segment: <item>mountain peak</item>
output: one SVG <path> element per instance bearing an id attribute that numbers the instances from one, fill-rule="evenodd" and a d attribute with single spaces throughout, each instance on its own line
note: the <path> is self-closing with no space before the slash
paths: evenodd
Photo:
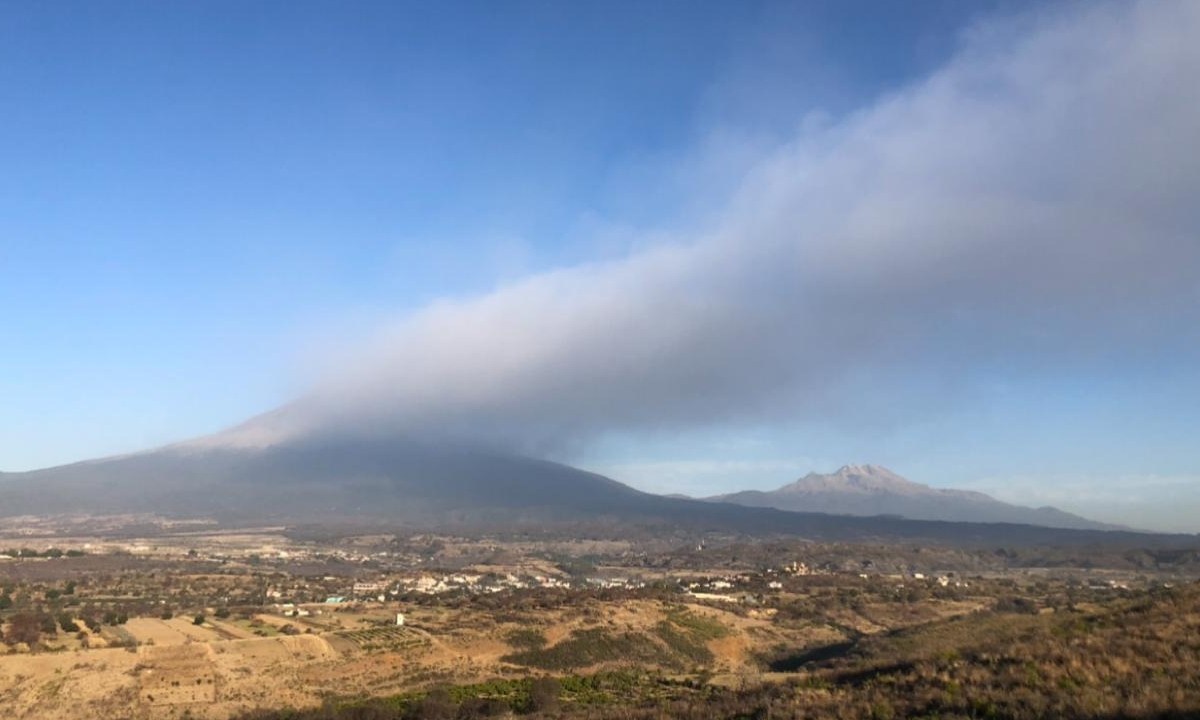
<path id="1" fill-rule="evenodd" d="M 896 479 L 903 479 L 902 477 L 885 467 L 871 464 L 847 464 L 838 469 L 833 475 L 841 477 L 866 477 Z"/>
<path id="2" fill-rule="evenodd" d="M 811 473 L 781 488 L 777 492 L 795 494 L 834 492 L 862 493 L 867 492 L 875 493 L 882 492 L 909 495 L 937 492 L 928 486 L 912 482 L 884 467 L 870 464 L 848 464 L 829 474 Z"/>
<path id="3" fill-rule="evenodd" d="M 891 473 L 884 467 L 871 464 L 857 464 L 851 463 L 842 466 L 835 474 L 868 474 Z"/>
<path id="4" fill-rule="evenodd" d="M 848 515 L 892 515 L 925 520 L 980 522 L 1004 522 L 1070 528 L 1109 529 L 1113 527 L 1051 508 L 1032 508 L 1004 503 L 980 492 L 935 487 L 911 481 L 882 466 L 867 464 L 848 464 L 829 474 L 811 473 L 774 491 L 746 491 L 719 496 L 711 499 L 753 506 L 773 507 L 782 510 L 818 512 Z"/>

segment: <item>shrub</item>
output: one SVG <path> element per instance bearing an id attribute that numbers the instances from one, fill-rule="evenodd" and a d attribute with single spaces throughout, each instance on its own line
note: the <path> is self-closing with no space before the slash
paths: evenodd
<path id="1" fill-rule="evenodd" d="M 537 630 L 526 628 L 511 631 L 505 638 L 509 645 L 519 650 L 539 650 L 545 647 L 547 643 L 547 639 L 543 633 Z"/>

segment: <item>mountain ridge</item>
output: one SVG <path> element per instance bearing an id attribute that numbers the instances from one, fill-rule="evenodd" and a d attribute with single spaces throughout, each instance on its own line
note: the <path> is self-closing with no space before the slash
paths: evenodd
<path id="1" fill-rule="evenodd" d="M 225 526 L 338 524 L 440 529 L 484 529 L 609 528 L 611 532 L 644 531 L 785 535 L 816 540 L 871 541 L 905 540 L 963 545 L 1097 544 L 1128 543 L 1150 546 L 1195 541 L 1189 536 L 1053 528 L 999 523 L 932 522 L 894 517 L 863 517 L 746 506 L 733 503 L 671 498 L 642 492 L 610 478 L 554 462 L 470 446 L 441 444 L 402 438 L 310 435 L 256 448 L 215 443 L 178 443 L 160 449 L 0 476 L 0 517 L 70 515 L 102 516 L 147 513 L 175 519 L 208 519 Z"/>
<path id="2" fill-rule="evenodd" d="M 726 502 L 752 507 L 770 507 L 781 510 L 829 513 L 858 516 L 895 515 L 916 520 L 963 522 L 1007 522 L 1070 529 L 1116 530 L 1128 528 L 1096 521 L 1048 506 L 1035 508 L 1003 502 L 979 491 L 933 487 L 912 481 L 882 466 L 867 464 L 847 464 L 832 473 L 824 474 L 813 472 L 771 491 L 748 490 L 702 498 L 707 501 Z"/>

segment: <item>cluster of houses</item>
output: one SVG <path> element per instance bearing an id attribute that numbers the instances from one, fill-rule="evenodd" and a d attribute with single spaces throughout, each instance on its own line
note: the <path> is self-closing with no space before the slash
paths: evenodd
<path id="1" fill-rule="evenodd" d="M 267 596 L 281 613 L 299 616 L 309 612 L 284 600 L 302 601 L 307 595 L 311 609 L 313 602 L 329 605 L 339 605 L 347 603 L 397 600 L 407 594 L 435 595 L 453 593 L 476 595 L 523 589 L 585 587 L 612 589 L 639 589 L 646 583 L 637 577 L 599 576 L 572 579 L 538 574 L 488 573 L 484 574 L 467 572 L 436 574 L 426 572 L 419 574 L 382 574 L 373 579 L 360 579 L 350 584 L 343 578 L 328 576 L 316 587 L 305 584 L 304 588 L 268 588 Z M 752 598 L 759 602 L 764 594 L 783 591 L 789 577 L 831 574 L 834 570 L 825 566 L 813 567 L 802 561 L 796 560 L 759 573 L 744 573 L 679 581 L 682 588 L 697 600 L 750 603 Z M 912 580 L 943 586 L 966 587 L 966 583 L 949 574 L 929 578 L 921 572 L 878 576 L 899 581 Z M 866 579 L 868 575 L 860 572 L 859 577 Z M 322 589 L 326 595 L 317 595 Z"/>
<path id="2" fill-rule="evenodd" d="M 951 575 L 940 575 L 932 579 L 937 585 L 944 588 L 952 585 L 955 587 L 969 587 L 969 583 L 959 580 L 954 579 Z M 918 572 L 913 572 L 910 579 L 922 581 L 931 580 L 924 573 Z M 903 579 L 903 575 L 895 577 L 897 579 Z M 860 575 L 860 577 L 866 578 L 868 575 Z"/>
<path id="3" fill-rule="evenodd" d="M 423 574 L 418 576 L 375 580 L 360 580 L 334 594 L 328 594 L 320 604 L 335 606 L 354 602 L 373 601 L 384 602 L 411 593 L 433 595 L 458 592 L 470 594 L 486 594 L 519 589 L 585 587 L 627 589 L 643 588 L 646 584 L 641 580 L 619 577 L 597 577 L 574 581 L 552 576 L 538 575 L 519 576 L 510 573 L 502 575 L 492 574 L 453 573 L 442 575 Z M 266 589 L 266 597 L 281 614 L 299 616 L 309 614 L 304 609 L 284 599 L 294 599 L 296 594 L 281 586 Z M 326 577 L 327 582 L 336 578 Z"/>
<path id="4" fill-rule="evenodd" d="M 401 579 L 394 590 L 398 594 L 409 592 L 424 594 L 439 594 L 451 592 L 465 592 L 471 594 L 492 593 L 506 590 L 532 588 L 568 587 L 570 583 L 558 578 L 538 575 L 526 576 L 519 576 L 509 573 L 503 575 L 491 574 L 487 575 L 464 573 L 457 573 L 438 576 L 424 574 L 414 578 Z"/>
<path id="5" fill-rule="evenodd" d="M 364 580 L 356 581 L 347 589 L 338 594 L 330 594 L 315 602 L 294 602 L 298 595 L 311 594 L 311 589 L 306 593 L 282 586 L 267 588 L 265 595 L 277 613 L 291 617 L 304 617 L 324 612 L 318 605 L 328 606 L 329 611 L 344 605 L 360 602 L 385 602 L 409 593 L 416 593 L 433 595 L 454 592 L 477 594 L 494 593 L 512 589 L 578 587 L 582 585 L 605 588 L 639 588 L 644 586 L 643 581 L 624 578 L 593 578 L 573 583 L 561 578 L 541 575 L 520 576 L 514 575 L 456 573 L 443 575 L 424 575 L 396 579 Z M 325 577 L 325 581 L 336 581 L 334 577 Z"/>

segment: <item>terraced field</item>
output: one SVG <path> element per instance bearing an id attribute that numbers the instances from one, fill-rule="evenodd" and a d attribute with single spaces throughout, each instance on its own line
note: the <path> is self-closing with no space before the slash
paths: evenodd
<path id="1" fill-rule="evenodd" d="M 345 630 L 332 633 L 329 641 L 342 650 L 347 642 L 351 649 L 367 651 L 398 651 L 430 645 L 430 641 L 425 634 L 417 630 L 400 626 L 390 626 L 353 630 Z"/>

